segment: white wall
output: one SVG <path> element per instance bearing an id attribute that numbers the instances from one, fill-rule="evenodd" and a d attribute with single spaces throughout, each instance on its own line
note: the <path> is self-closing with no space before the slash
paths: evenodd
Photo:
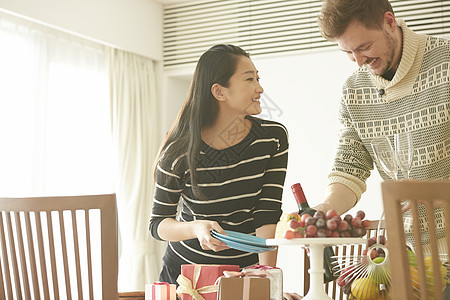
<path id="1" fill-rule="evenodd" d="M 267 95 L 274 101 L 280 112 L 272 111 L 271 118 L 281 122 L 286 126 L 289 132 L 290 146 L 288 167 L 283 198 L 283 212 L 290 212 L 298 210 L 290 188 L 296 181 L 301 183 L 310 206 L 318 204 L 323 201 L 324 193 L 327 183 L 327 176 L 331 169 L 338 137 L 338 124 L 337 116 L 342 85 L 348 75 L 352 73 L 357 66 L 346 58 L 344 54 L 338 50 L 331 50 L 325 52 L 292 56 L 288 56 L 266 59 L 253 59 L 261 77 L 261 82 Z M 284 285 L 286 291 L 302 292 L 301 288 L 302 260 L 295 247 L 279 248 L 278 265 L 284 270 Z M 357 210 L 365 210 L 368 219 L 379 219 L 382 212 L 382 202 L 380 188 L 381 179 L 375 170 L 368 181 L 368 191 L 363 195 L 361 200 L 349 213 L 355 215 Z M 267 117 L 268 113 L 263 111 L 262 116 Z"/>
<path id="2" fill-rule="evenodd" d="M 124 50 L 160 61 L 162 60 L 163 5 L 155 0 L 38 0 L 0 0 L 0 10 L 16 14 L 47 25 L 97 41 Z"/>

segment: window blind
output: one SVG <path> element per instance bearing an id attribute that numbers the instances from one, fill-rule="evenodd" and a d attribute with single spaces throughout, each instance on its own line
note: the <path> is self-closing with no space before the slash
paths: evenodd
<path id="1" fill-rule="evenodd" d="M 317 51 L 337 47 L 335 43 L 330 42 L 321 37 L 316 19 L 322 4 L 322 0 L 197 0 L 176 4 L 172 4 L 164 6 L 164 31 L 163 35 L 164 61 L 164 68 L 175 68 L 196 63 L 201 54 L 215 44 L 228 43 L 237 45 L 250 52 L 252 56 L 266 56 Z M 418 33 L 424 33 L 439 36 L 450 36 L 450 0 L 445 1 L 421 0 L 391 0 L 397 18 L 403 18 L 410 28 Z"/>

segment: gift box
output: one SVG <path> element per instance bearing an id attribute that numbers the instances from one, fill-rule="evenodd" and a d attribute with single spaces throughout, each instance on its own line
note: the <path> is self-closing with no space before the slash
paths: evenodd
<path id="1" fill-rule="evenodd" d="M 145 287 L 145 300 L 176 300 L 176 285 L 174 284 L 170 284 L 165 282 L 161 282 L 157 281 L 152 284 L 146 284 Z"/>
<path id="2" fill-rule="evenodd" d="M 283 277 L 282 270 L 279 268 L 269 266 L 259 265 L 255 265 L 255 266 L 243 269 L 242 271 L 245 275 L 247 273 L 251 274 L 251 273 L 255 274 L 255 272 L 259 273 L 266 274 L 266 276 L 270 281 L 270 300 L 283 300 Z"/>
<path id="3" fill-rule="evenodd" d="M 232 271 L 239 272 L 240 268 L 238 265 L 209 265 L 189 264 L 181 265 L 181 273 L 177 279 L 179 286 L 177 290 L 177 293 L 181 300 L 217 300 L 217 292 L 218 286 L 215 284 L 218 278 L 223 275 L 223 271 Z"/>
<path id="4" fill-rule="evenodd" d="M 250 277 L 234 277 L 228 278 L 224 277 L 220 278 L 218 286 L 218 300 L 270 300 L 270 281 L 268 278 L 258 277 Z"/>

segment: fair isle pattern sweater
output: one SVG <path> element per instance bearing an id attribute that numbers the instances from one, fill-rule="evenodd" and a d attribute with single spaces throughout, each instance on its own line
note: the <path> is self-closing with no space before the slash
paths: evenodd
<path id="1" fill-rule="evenodd" d="M 403 49 L 401 61 L 395 75 L 391 81 L 371 74 L 365 67 L 361 67 L 348 78 L 343 88 L 340 110 L 341 131 L 333 169 L 329 176 L 329 183 L 339 182 L 353 190 L 359 199 L 366 188 L 365 183 L 376 160 L 369 143 L 375 137 L 387 135 L 393 144 L 393 134 L 411 131 L 414 150 L 414 160 L 410 177 L 417 179 L 450 179 L 450 41 L 430 36 L 417 34 L 410 30 L 403 21 L 399 20 L 403 35 Z M 442 221 L 443 208 L 439 208 L 434 211 L 439 239 L 438 243 L 439 253 L 448 253 L 445 244 L 445 225 Z M 407 243 L 413 248 L 413 240 L 410 213 L 406 213 L 404 218 Z M 426 227 L 421 229 L 425 253 L 430 253 Z M 384 180 L 391 180 L 379 165 L 377 169 Z M 419 212 L 421 218 L 427 218 L 423 207 Z M 385 92 L 381 97 L 379 92 L 382 88 Z M 399 171 L 399 179 L 404 178 Z"/>
<path id="2" fill-rule="evenodd" d="M 222 150 L 217 150 L 203 143 L 201 148 L 197 170 L 199 186 L 206 200 L 201 200 L 193 195 L 189 173 L 184 155 L 174 162 L 159 161 L 150 226 L 150 230 L 154 238 L 161 240 L 157 232 L 158 226 L 163 219 L 177 217 L 177 221 L 210 220 L 217 221 L 223 229 L 255 235 L 255 229 L 267 224 L 276 224 L 281 215 L 281 200 L 287 166 L 288 150 L 288 137 L 286 128 L 280 123 L 252 117 L 247 117 L 253 122 L 249 134 L 238 144 Z M 169 242 L 163 259 L 165 267 L 169 269 L 173 284 L 180 271 L 181 264 L 235 264 L 245 267 L 259 263 L 257 254 L 244 252 L 233 249 L 216 252 L 201 249 L 197 238 L 178 242 Z M 176 213 L 181 201 L 180 212 Z"/>
<path id="3" fill-rule="evenodd" d="M 395 75 L 391 81 L 371 74 L 365 67 L 361 67 L 350 76 L 344 85 L 339 114 L 341 126 L 339 141 L 333 169 L 329 176 L 329 183 L 340 182 L 353 190 L 359 199 L 366 188 L 365 180 L 369 177 L 375 161 L 370 142 L 375 137 L 387 135 L 393 145 L 393 134 L 403 132 L 411 132 L 415 157 L 410 177 L 417 179 L 450 179 L 450 124 L 449 120 L 450 110 L 450 41 L 430 36 L 417 34 L 411 31 L 401 19 L 399 21 L 403 34 L 403 49 L 401 61 Z M 389 179 L 388 175 L 381 168 L 377 166 L 383 179 Z M 379 92 L 382 88 L 385 92 L 381 97 Z M 403 173 L 399 172 L 399 179 Z"/>

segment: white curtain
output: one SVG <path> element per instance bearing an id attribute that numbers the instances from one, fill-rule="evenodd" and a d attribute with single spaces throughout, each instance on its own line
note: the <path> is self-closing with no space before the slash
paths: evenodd
<path id="1" fill-rule="evenodd" d="M 150 215 L 152 194 L 154 189 L 152 171 L 153 161 L 159 148 L 160 140 L 159 112 L 154 62 L 149 59 L 119 50 L 113 49 L 109 52 L 109 60 L 111 71 L 111 97 L 113 141 L 117 166 L 115 188 L 118 200 L 118 216 L 120 237 L 119 250 L 119 291 L 143 291 L 145 284 L 157 280 L 161 269 L 161 258 L 165 243 L 155 241 L 150 235 L 148 228 Z"/>
<path id="2" fill-rule="evenodd" d="M 110 104 L 109 75 L 104 46 L 37 24 L 0 12 L 0 196 L 23 197 L 27 196 L 100 194 L 113 193 L 112 139 L 110 124 Z M 99 247 L 93 244 L 93 254 L 92 261 L 94 274 L 100 274 Z M 97 234 L 99 229 L 98 215 L 93 215 L 91 221 L 91 234 Z M 61 287 L 65 287 L 62 264 L 57 265 L 58 280 Z M 73 250 L 68 239 L 69 269 L 74 270 Z M 99 276 L 94 279 L 94 294 L 101 294 Z M 62 249 L 55 247 L 57 261 L 61 261 Z M 72 283 L 72 298 L 77 296 L 76 284 Z M 66 230 L 71 231 L 71 223 L 66 223 Z M 52 237 L 57 241 L 61 238 L 56 234 Z M 78 227 L 80 233 L 84 227 Z"/>
<path id="3" fill-rule="evenodd" d="M 83 194 L 113 193 L 112 160 L 109 102 L 109 80 L 104 46 L 0 12 L 0 195 L 5 196 L 72 195 Z"/>

